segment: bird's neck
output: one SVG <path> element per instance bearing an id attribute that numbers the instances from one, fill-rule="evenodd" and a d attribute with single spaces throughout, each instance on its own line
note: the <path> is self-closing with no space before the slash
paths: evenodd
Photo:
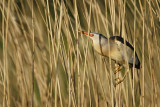
<path id="1" fill-rule="evenodd" d="M 95 39 L 93 39 L 93 46 L 96 51 L 101 54 L 106 54 L 104 53 L 108 52 L 108 39 L 103 37 Z"/>

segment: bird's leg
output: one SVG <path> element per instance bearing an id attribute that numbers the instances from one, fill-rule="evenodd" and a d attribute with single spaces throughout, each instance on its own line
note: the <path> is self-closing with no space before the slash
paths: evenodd
<path id="1" fill-rule="evenodd" d="M 127 70 L 124 75 L 123 78 L 119 78 L 119 77 L 115 79 L 116 81 L 116 82 L 115 86 L 119 84 L 124 81 L 125 78 L 128 73 L 129 70 Z"/>
<path id="2" fill-rule="evenodd" d="M 122 66 L 120 66 L 117 64 L 115 64 L 115 69 L 114 74 L 118 73 L 122 68 Z"/>

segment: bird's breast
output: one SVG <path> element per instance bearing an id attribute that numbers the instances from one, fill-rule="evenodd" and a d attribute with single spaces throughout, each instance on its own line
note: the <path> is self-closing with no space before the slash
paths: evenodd
<path id="1" fill-rule="evenodd" d="M 105 43 L 93 42 L 93 46 L 96 51 L 100 54 L 104 56 L 108 56 L 109 52 L 108 46 L 107 43 Z"/>
<path id="2" fill-rule="evenodd" d="M 110 54 L 111 59 L 116 60 L 114 61 L 120 62 L 120 63 L 124 61 L 124 59 L 121 52 L 118 47 L 118 45 L 111 42 L 109 46 L 108 43 L 101 43 L 97 42 L 99 43 L 93 43 L 93 46 L 96 51 L 100 54 L 104 56 L 110 57 L 109 56 L 109 52 Z M 109 48 L 110 46 L 110 50 Z"/>

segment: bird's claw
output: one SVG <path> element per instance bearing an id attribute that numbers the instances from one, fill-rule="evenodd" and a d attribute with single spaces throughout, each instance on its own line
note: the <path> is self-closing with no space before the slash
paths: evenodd
<path id="1" fill-rule="evenodd" d="M 115 68 L 115 70 L 114 74 L 118 73 L 120 70 L 121 72 L 122 66 L 116 65 Z"/>
<path id="2" fill-rule="evenodd" d="M 123 81 L 124 79 L 118 77 L 118 78 L 115 79 L 116 83 L 115 82 L 115 87 Z"/>
<path id="3" fill-rule="evenodd" d="M 114 72 L 114 74 L 116 74 L 121 70 L 117 70 L 117 68 Z"/>

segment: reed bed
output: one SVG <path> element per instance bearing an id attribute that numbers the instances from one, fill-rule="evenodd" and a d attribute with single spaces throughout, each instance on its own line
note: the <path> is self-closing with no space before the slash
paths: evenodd
<path id="1" fill-rule="evenodd" d="M 0 106 L 3 107 L 64 107 L 68 106 L 71 107 L 115 107 L 136 107 L 140 106 L 144 107 L 148 106 L 153 107 L 158 107 L 160 104 L 160 78 L 160 52 L 160 0 L 2 0 L 0 3 L 0 80 Z M 100 55 L 94 51 L 91 40 L 77 31 L 82 30 L 89 32 L 98 32 L 108 37 L 115 35 L 121 36 L 133 45 L 137 53 L 141 63 L 141 69 L 139 70 L 132 68 L 123 83 L 114 88 L 115 78 L 123 75 L 126 68 L 123 68 L 120 74 L 114 75 L 114 67 L 115 63 L 111 59 Z"/>

